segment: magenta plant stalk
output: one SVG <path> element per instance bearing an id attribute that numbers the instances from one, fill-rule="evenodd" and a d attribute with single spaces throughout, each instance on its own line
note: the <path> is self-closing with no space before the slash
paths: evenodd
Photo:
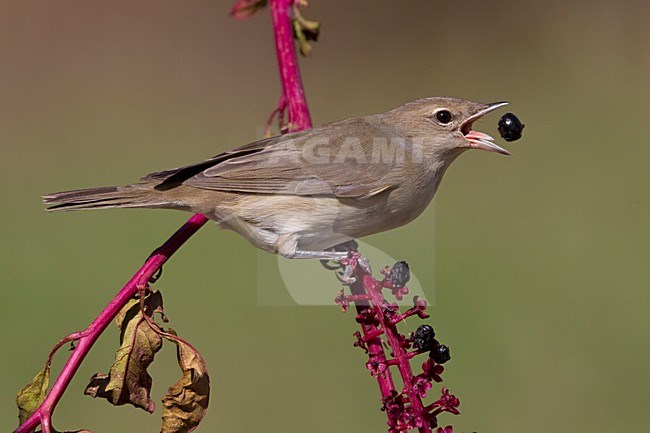
<path id="1" fill-rule="evenodd" d="M 270 4 L 279 70 L 284 95 L 280 99 L 280 107 L 281 111 L 284 104 L 288 104 L 289 118 L 288 130 L 293 131 L 307 129 L 312 127 L 311 119 L 301 78 L 293 35 L 293 28 L 292 24 L 294 0 L 271 0 Z"/>
<path id="2" fill-rule="evenodd" d="M 380 336 L 385 332 L 379 329 L 375 323 L 365 323 L 361 322 L 360 324 L 362 331 L 362 340 L 367 347 L 369 358 L 375 360 L 378 364 L 382 363 L 386 364 L 387 359 Z M 367 315 L 372 308 L 369 302 L 369 291 L 370 287 L 366 288 L 363 280 L 350 284 L 350 290 L 352 294 L 347 300 L 355 303 L 355 307 L 359 316 Z M 382 399 L 388 398 L 395 387 L 390 370 L 386 369 L 384 374 L 375 375 L 379 386 Z"/>
<path id="3" fill-rule="evenodd" d="M 53 433 L 51 418 L 55 408 L 79 367 L 95 342 L 119 312 L 177 250 L 209 220 L 201 214 L 195 214 L 161 246 L 157 249 L 89 326 L 84 331 L 71 334 L 58 343 L 55 348 L 68 341 L 77 341 L 77 345 L 42 403 L 30 417 L 13 432 L 15 433 L 31 433 L 39 424 L 43 433 Z M 292 0 L 271 0 L 271 7 L 277 55 L 283 92 L 281 101 L 287 101 L 289 122 L 288 127 L 291 132 L 311 128 L 311 121 L 300 75 L 292 28 Z"/>

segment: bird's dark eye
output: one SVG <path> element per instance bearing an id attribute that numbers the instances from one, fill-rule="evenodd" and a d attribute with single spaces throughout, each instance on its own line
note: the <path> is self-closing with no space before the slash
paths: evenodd
<path id="1" fill-rule="evenodd" d="M 447 110 L 440 110 L 435 113 L 435 117 L 438 122 L 442 124 L 447 124 L 451 122 L 452 118 L 452 114 Z"/>

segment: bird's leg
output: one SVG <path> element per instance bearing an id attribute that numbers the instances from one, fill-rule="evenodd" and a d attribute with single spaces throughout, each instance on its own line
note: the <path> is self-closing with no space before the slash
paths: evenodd
<path id="1" fill-rule="evenodd" d="M 350 248 L 337 248 L 338 246 L 330 248 L 325 251 L 314 251 L 304 250 L 300 248 L 300 241 L 315 235 L 306 231 L 299 233 L 290 233 L 281 235 L 276 239 L 274 247 L 275 252 L 288 259 L 312 259 L 338 261 L 347 258 Z"/>
<path id="2" fill-rule="evenodd" d="M 347 264 L 342 272 L 340 271 L 335 273 L 336 278 L 342 283 L 346 285 L 349 285 L 357 281 L 356 280 L 356 279 L 353 275 L 354 269 L 352 265 L 351 264 Z"/>
<path id="3" fill-rule="evenodd" d="M 336 251 L 303 251 L 297 250 L 282 255 L 286 258 L 293 259 L 308 259 L 331 260 L 338 261 L 344 259 L 348 257 L 348 252 Z"/>
<path id="4" fill-rule="evenodd" d="M 345 253 L 345 257 L 346 259 L 350 252 L 357 252 L 358 247 L 358 243 L 354 240 L 350 240 L 336 245 L 327 250 L 328 251 L 339 253 L 340 252 Z M 328 270 L 335 270 L 341 268 L 340 262 L 334 265 L 330 265 L 326 259 L 321 260 L 321 264 Z M 335 259 L 338 261 L 339 259 Z"/>
<path id="5" fill-rule="evenodd" d="M 343 269 L 344 270 L 336 273 L 337 278 L 345 284 L 351 284 L 356 280 L 352 275 L 354 269 L 343 260 L 350 258 L 350 253 L 357 251 L 358 245 L 356 241 L 350 240 L 334 246 L 325 251 L 304 251 L 297 248 L 298 244 L 298 238 L 295 234 L 284 236 L 279 237 L 276 243 L 276 252 L 286 258 L 293 259 L 318 259 L 325 268 L 331 270 Z M 335 261 L 335 265 L 328 264 L 329 261 Z"/>

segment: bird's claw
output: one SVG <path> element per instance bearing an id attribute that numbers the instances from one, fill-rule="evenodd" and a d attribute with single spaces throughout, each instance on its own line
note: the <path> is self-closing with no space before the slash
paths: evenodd
<path id="1" fill-rule="evenodd" d="M 348 285 L 352 284 L 352 283 L 356 282 L 356 278 L 354 277 L 353 276 L 354 268 L 349 264 L 345 266 L 345 270 L 342 272 L 336 272 L 335 274 L 338 280 L 342 282 L 343 284 Z"/>

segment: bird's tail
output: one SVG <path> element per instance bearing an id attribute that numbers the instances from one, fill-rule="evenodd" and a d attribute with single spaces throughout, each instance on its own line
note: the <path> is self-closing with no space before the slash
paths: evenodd
<path id="1" fill-rule="evenodd" d="M 49 206 L 46 211 L 91 209 L 124 208 L 163 207 L 166 203 L 162 200 L 162 194 L 156 190 L 138 185 L 129 185 L 117 187 L 107 187 L 93 188 L 60 192 L 49 194 L 42 197 L 45 204 Z"/>

